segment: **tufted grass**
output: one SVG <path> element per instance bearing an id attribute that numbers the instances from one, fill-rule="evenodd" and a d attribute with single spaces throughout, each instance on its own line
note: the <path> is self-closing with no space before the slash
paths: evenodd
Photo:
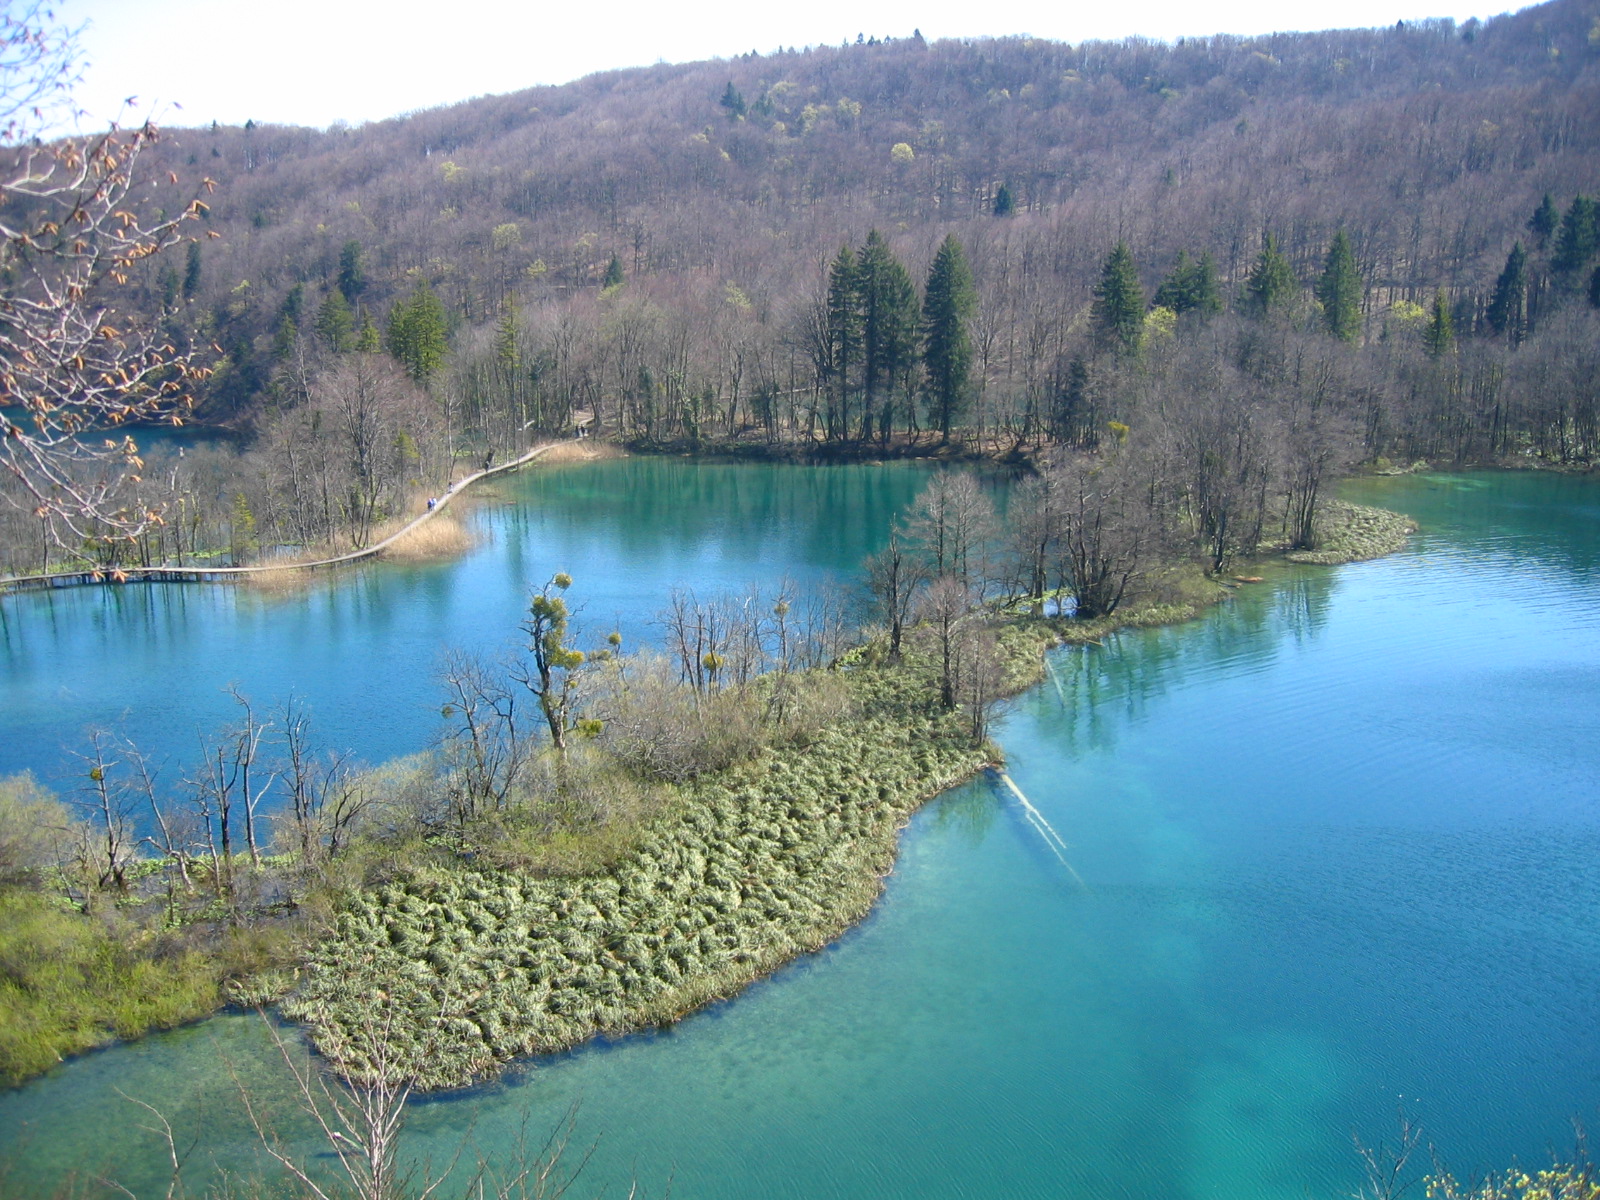
<path id="1" fill-rule="evenodd" d="M 620 853 L 585 874 L 552 878 L 480 862 L 390 882 L 354 897 L 312 959 L 300 988 L 283 1004 L 286 1015 L 308 1022 L 319 1046 L 358 1076 L 379 1066 L 361 1059 L 359 1032 L 375 996 L 406 1018 L 391 1025 L 390 1061 L 429 1089 L 462 1086 L 518 1056 L 559 1051 L 592 1037 L 668 1023 L 711 1001 L 729 996 L 801 953 L 819 949 L 867 914 L 894 860 L 898 831 L 921 802 L 984 766 L 993 752 L 970 746 L 964 723 L 936 711 L 915 672 L 864 668 L 850 674 L 858 705 L 851 717 L 810 733 L 804 743 L 770 748 L 748 761 L 670 790 Z"/>
<path id="2" fill-rule="evenodd" d="M 151 1030 L 170 1028 L 211 1012 L 221 1003 L 221 973 L 216 955 L 152 939 L 136 940 L 119 936 L 101 920 L 63 909 L 48 895 L 20 890 L 0 894 L 0 1079 L 13 1084 L 45 1070 L 67 1056 L 119 1039 L 133 1038 Z"/>

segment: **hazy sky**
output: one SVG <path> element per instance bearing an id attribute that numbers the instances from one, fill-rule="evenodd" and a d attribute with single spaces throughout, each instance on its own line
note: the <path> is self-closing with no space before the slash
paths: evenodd
<path id="1" fill-rule="evenodd" d="M 926 38 L 1026 34 L 1070 41 L 1140 35 L 1164 39 L 1217 32 L 1250 33 L 1389 24 L 1400 18 L 1486 16 L 1518 4 L 1483 0 L 1350 0 L 1297 7 L 1257 0 L 1148 0 L 1138 4 L 1079 0 L 1009 0 L 987 4 L 898 0 L 814 0 L 799 4 L 722 0 L 706 3 L 471 0 L 452 4 L 362 0 L 57 0 L 58 16 L 69 24 L 89 24 L 81 40 L 88 66 L 76 99 L 97 125 L 118 116 L 124 98 L 137 96 L 136 117 L 154 109 L 166 124 L 273 122 L 325 126 L 335 121 L 359 122 L 536 84 L 564 82 L 599 70 L 840 42 L 857 34 L 903 37 L 919 26 Z"/>

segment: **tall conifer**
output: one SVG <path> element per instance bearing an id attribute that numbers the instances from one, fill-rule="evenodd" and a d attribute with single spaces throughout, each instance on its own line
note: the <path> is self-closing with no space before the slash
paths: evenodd
<path id="1" fill-rule="evenodd" d="M 871 230 L 857 258 L 857 288 L 861 317 L 863 410 L 861 416 L 861 437 L 870 438 L 875 417 L 880 435 L 887 441 L 891 429 L 893 389 L 897 380 L 903 379 L 915 354 L 918 316 L 917 297 L 912 279 L 877 230 Z"/>
<path id="2" fill-rule="evenodd" d="M 960 242 L 951 234 L 944 239 L 929 270 L 922 312 L 923 359 L 925 370 L 924 388 L 932 414 L 944 440 L 948 442 L 952 425 L 968 399 L 972 353 L 967 323 L 977 302 L 970 273 Z"/>
<path id="3" fill-rule="evenodd" d="M 1263 316 L 1290 299 L 1298 286 L 1292 267 L 1280 252 L 1275 238 L 1269 233 L 1263 235 L 1262 248 L 1246 282 L 1246 308 L 1256 315 Z"/>
<path id="4" fill-rule="evenodd" d="M 852 388 L 861 340 L 861 323 L 859 277 L 856 257 L 852 249 L 847 245 L 842 247 L 830 267 L 825 307 L 826 345 L 825 383 L 828 397 L 825 425 L 828 438 L 847 437 L 850 424 Z"/>
<path id="5" fill-rule="evenodd" d="M 345 242 L 341 248 L 336 286 L 352 310 L 367 287 L 363 247 L 360 241 L 352 239 Z"/>
<path id="6" fill-rule="evenodd" d="M 1180 250 L 1172 270 L 1160 285 L 1152 300 L 1156 306 L 1167 308 L 1178 314 L 1193 311 L 1209 316 L 1220 312 L 1222 305 L 1214 260 L 1208 251 L 1197 260 L 1190 259 L 1186 251 Z"/>
<path id="7" fill-rule="evenodd" d="M 1551 261 L 1552 270 L 1563 273 L 1574 272 L 1583 267 L 1595 252 L 1597 243 L 1596 210 L 1595 200 L 1578 194 L 1563 217 Z"/>
<path id="8" fill-rule="evenodd" d="M 347 353 L 351 350 L 355 335 L 354 318 L 349 305 L 339 290 L 331 290 L 320 305 L 314 321 L 314 328 L 317 335 L 327 349 L 337 354 Z"/>
<path id="9" fill-rule="evenodd" d="M 1498 279 L 1486 313 L 1487 318 L 1495 333 L 1505 335 L 1513 345 L 1520 344 L 1528 332 L 1528 273 L 1525 253 L 1519 241 L 1514 246 Z"/>
<path id="10" fill-rule="evenodd" d="M 1435 293 L 1428 323 L 1423 332 L 1424 347 L 1431 358 L 1438 359 L 1447 355 L 1454 346 L 1454 338 L 1453 321 L 1450 309 L 1443 292 Z"/>
<path id="11" fill-rule="evenodd" d="M 1100 280 L 1094 291 L 1092 317 L 1097 336 L 1101 344 L 1119 354 L 1135 354 L 1139 351 L 1145 308 L 1145 299 L 1131 252 L 1125 242 L 1119 241 L 1104 262 Z"/>
<path id="12" fill-rule="evenodd" d="M 447 347 L 448 333 L 446 316 L 442 304 L 432 289 L 423 284 L 407 299 L 396 304 L 390 315 L 386 336 L 388 350 L 404 367 L 413 380 L 425 387 L 442 364 Z"/>
<path id="13" fill-rule="evenodd" d="M 1545 193 L 1540 204 L 1528 222 L 1528 228 L 1533 234 L 1536 247 L 1541 250 L 1545 248 L 1551 236 L 1559 226 L 1560 216 L 1549 193 Z"/>
<path id="14" fill-rule="evenodd" d="M 1317 297 L 1322 304 L 1324 323 L 1329 332 L 1341 341 L 1352 342 L 1358 340 L 1361 330 L 1361 311 L 1362 285 L 1359 270 L 1347 236 L 1342 229 L 1335 236 L 1328 250 L 1323 271 L 1316 288 Z"/>

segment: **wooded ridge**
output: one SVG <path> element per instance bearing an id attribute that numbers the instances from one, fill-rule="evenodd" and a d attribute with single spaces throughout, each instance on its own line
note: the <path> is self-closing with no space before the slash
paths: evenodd
<path id="1" fill-rule="evenodd" d="M 129 270 L 127 302 L 165 320 L 175 344 L 214 346 L 198 412 L 246 433 L 245 442 L 152 453 L 130 494 L 167 523 L 84 551 L 95 565 L 178 563 L 220 553 L 236 563 L 268 549 L 366 546 L 410 498 L 444 487 L 460 460 L 503 460 L 577 424 L 639 446 L 785 445 L 877 454 L 936 443 L 1029 454 L 1054 443 L 1093 453 L 1108 435 L 1144 441 L 1192 415 L 1252 427 L 1263 444 L 1332 440 L 1331 470 L 1365 459 L 1590 463 L 1597 445 L 1596 191 L 1600 189 L 1600 12 L 1592 0 L 1559 0 L 1485 22 L 1426 21 L 1373 30 L 1070 45 L 1020 37 L 926 43 L 920 36 L 617 72 L 327 132 L 261 125 L 168 131 L 147 152 L 150 170 L 217 185 L 186 253 L 151 256 Z M 0 533 L 12 571 L 47 569 L 62 548 L 22 506 Z"/>

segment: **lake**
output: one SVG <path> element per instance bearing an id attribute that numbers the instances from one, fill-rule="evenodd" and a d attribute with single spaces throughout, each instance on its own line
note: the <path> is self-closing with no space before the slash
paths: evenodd
<path id="1" fill-rule="evenodd" d="M 1412 514 L 1424 528 L 1403 553 L 1369 564 L 1275 569 L 1199 621 L 1054 653 L 1046 683 L 1018 700 L 996 726 L 1012 778 L 1068 845 L 1058 857 L 995 779 L 979 779 L 928 804 L 905 832 L 900 862 L 874 915 L 836 944 L 670 1030 L 531 1063 L 492 1085 L 413 1106 L 408 1152 L 440 1164 L 467 1135 L 476 1151 L 505 1162 L 521 1129 L 537 1143 L 575 1107 L 572 1157 L 595 1147 L 575 1193 L 707 1197 L 1341 1197 L 1362 1183 L 1352 1139 L 1393 1140 L 1403 1110 L 1462 1176 L 1571 1149 L 1573 1118 L 1594 1120 L 1600 1089 L 1600 496 L 1592 481 L 1529 473 L 1358 480 L 1348 495 Z M 106 654 L 149 636 L 204 661 L 212 645 L 287 647 L 314 635 L 331 675 L 354 673 L 379 644 L 373 623 L 410 640 L 392 664 L 421 660 L 450 637 L 489 645 L 517 620 L 522 585 L 559 557 L 598 618 L 635 621 L 671 582 L 843 576 L 922 477 L 903 467 L 768 468 L 646 461 L 525 474 L 528 504 L 478 510 L 495 541 L 459 564 L 370 569 L 294 601 L 191 588 L 170 608 L 156 588 L 132 625 L 116 625 L 133 589 L 37 597 L 50 621 L 7 636 L 41 672 L 83 662 L 96 633 Z M 44 1195 L 71 1165 L 111 1170 L 145 1196 L 162 1195 L 159 1148 L 117 1090 L 162 1104 L 201 1162 L 249 1169 L 252 1144 L 224 1064 L 282 1102 L 281 1069 L 256 1018 L 234 1015 L 76 1060 L 0 1100 L 0 1140 L 15 1152 L 5 1195 Z M 429 684 L 374 671 L 386 693 L 341 729 L 371 757 L 417 748 L 429 733 L 426 718 L 392 731 L 407 694 L 427 701 Z M 690 499 L 672 518 L 633 494 L 639 486 Z M 320 722 L 341 705 L 348 683 L 331 680 L 314 700 Z M 134 666 L 110 660 L 111 692 L 133 685 Z M 19 755 L 7 707 L 4 771 Z"/>
<path id="2" fill-rule="evenodd" d="M 65 589 L 0 597 L 0 776 L 30 770 L 64 794 L 81 783 L 83 770 L 72 757 L 91 726 L 119 730 L 174 769 L 194 758 L 198 739 L 237 717 L 226 690 L 233 683 L 261 707 L 295 696 L 309 706 L 319 739 L 374 763 L 423 749 L 438 732 L 444 691 L 435 676 L 449 648 L 496 654 L 517 644 L 530 593 L 559 570 L 571 574 L 577 644 L 599 643 L 616 628 L 632 647 L 655 637 L 652 621 L 680 584 L 707 595 L 757 584 L 769 590 L 786 577 L 802 589 L 849 588 L 861 561 L 887 539 L 889 523 L 923 486 L 928 468 L 915 464 L 775 468 L 634 457 L 591 464 L 539 467 L 474 490 L 471 519 L 479 547 L 458 560 L 423 565 L 371 564 L 315 577 L 308 588 L 283 594 L 241 586 L 153 584 Z"/>

